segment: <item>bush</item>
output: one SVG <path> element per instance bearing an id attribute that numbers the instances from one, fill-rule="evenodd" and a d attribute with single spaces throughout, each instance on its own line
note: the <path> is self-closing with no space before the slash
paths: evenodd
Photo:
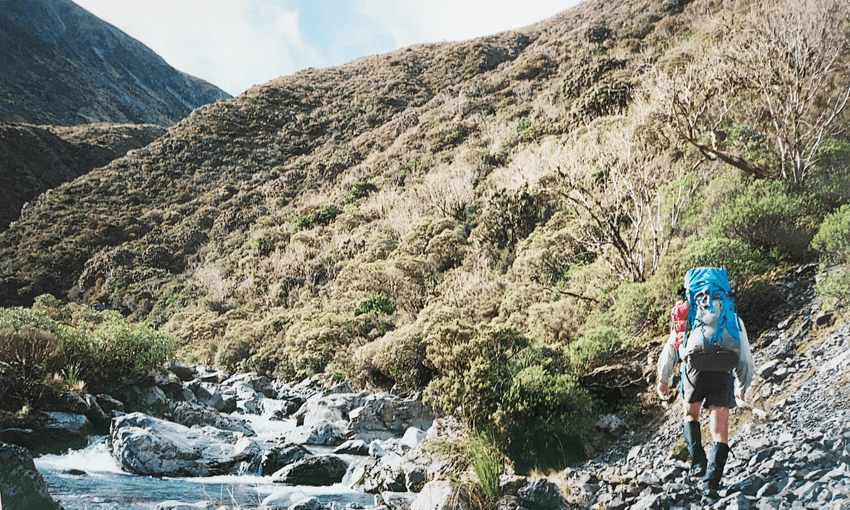
<path id="1" fill-rule="evenodd" d="M 825 218 L 813 240 L 811 246 L 820 252 L 820 268 L 823 274 L 818 280 L 815 287 L 819 295 L 827 303 L 845 302 L 850 296 L 850 273 L 846 269 L 831 269 L 832 267 L 850 264 L 850 204 L 847 204 Z"/>
<path id="2" fill-rule="evenodd" d="M 434 370 L 426 365 L 426 348 L 421 331 L 417 331 L 411 326 L 395 332 L 390 332 L 381 337 L 361 347 L 356 351 L 353 362 L 353 366 L 350 370 L 355 377 L 376 386 L 386 386 L 395 385 L 403 391 L 421 389 L 433 378 Z"/>
<path id="3" fill-rule="evenodd" d="M 36 328 L 30 325 L 23 325 L 19 330 L 8 328 L 0 330 L 0 361 L 15 369 L 22 371 L 27 376 L 39 373 L 43 375 L 58 368 L 61 363 L 62 353 L 61 341 L 53 333 Z"/>
<path id="4" fill-rule="evenodd" d="M 809 196 L 789 189 L 787 184 L 779 181 L 766 179 L 752 182 L 740 193 L 720 207 L 713 215 L 712 231 L 714 235 L 721 235 L 731 238 L 739 238 L 755 250 L 776 260 L 789 260 L 793 262 L 805 262 L 809 256 L 808 245 L 814 234 L 814 227 L 818 222 L 823 213 L 818 201 Z"/>
<path id="5" fill-rule="evenodd" d="M 754 249 L 750 245 L 739 239 L 731 239 L 719 236 L 710 236 L 703 238 L 697 239 L 679 253 L 677 273 L 683 276 L 689 268 L 702 266 L 721 267 L 726 269 L 731 282 L 750 275 L 762 274 L 774 268 L 772 261 L 764 254 Z"/>
<path id="6" fill-rule="evenodd" d="M 345 203 L 348 204 L 352 203 L 359 199 L 364 198 L 378 189 L 373 183 L 363 180 L 359 180 L 352 185 L 347 194 L 345 199 Z"/>
<path id="7" fill-rule="evenodd" d="M 327 226 L 343 211 L 340 207 L 334 204 L 323 206 L 311 214 L 301 216 L 297 218 L 296 225 L 299 230 L 305 230 L 317 226 Z"/>
<path id="8" fill-rule="evenodd" d="M 53 333 L 25 324 L 18 329 L 8 328 L 0 330 L 0 372 L 3 376 L 0 385 L 0 409 L 15 411 L 27 405 L 37 405 L 47 388 L 44 383 L 47 376 L 50 372 L 57 369 L 62 359 L 61 342 Z M 2 369 L 3 363 L 8 368 Z"/>
<path id="9" fill-rule="evenodd" d="M 128 324 L 122 320 L 108 323 L 84 335 L 72 336 L 73 341 L 65 342 L 65 351 L 66 365 L 79 367 L 78 376 L 87 382 L 92 393 L 110 392 L 123 386 L 137 384 L 147 379 L 152 371 L 160 369 L 162 365 L 173 352 L 177 344 L 176 338 L 170 335 L 152 330 L 146 326 L 138 324 Z"/>
<path id="10" fill-rule="evenodd" d="M 437 327 L 428 340 L 428 360 L 438 372 L 424 392 L 424 399 L 440 412 L 460 415 L 473 430 L 491 430 L 501 451 L 511 458 L 518 472 L 527 472 L 532 469 L 560 468 L 583 457 L 590 430 L 591 400 L 574 375 L 564 372 L 565 361 L 559 352 L 548 348 L 531 348 L 529 339 L 508 328 L 471 327 L 458 322 Z"/>
<path id="11" fill-rule="evenodd" d="M 511 417 L 504 425 L 507 439 L 506 451 L 512 460 L 518 473 L 527 473 L 532 470 L 562 469 L 584 458 L 586 445 L 592 430 L 592 402 L 588 393 L 582 388 L 574 375 L 554 373 L 539 366 L 532 366 L 523 369 L 513 377 L 510 388 L 504 397 L 504 412 Z"/>
<path id="12" fill-rule="evenodd" d="M 382 313 L 388 315 L 392 315 L 396 310 L 396 306 L 388 296 L 382 292 L 370 294 L 367 298 L 360 302 L 354 311 L 354 315 L 357 316 L 370 313 Z"/>
<path id="13" fill-rule="evenodd" d="M 575 371 L 580 372 L 584 371 L 595 361 L 622 345 L 623 341 L 621 334 L 617 329 L 607 326 L 598 326 L 584 333 L 579 340 L 570 343 L 567 349 L 567 355 L 570 365 Z"/>

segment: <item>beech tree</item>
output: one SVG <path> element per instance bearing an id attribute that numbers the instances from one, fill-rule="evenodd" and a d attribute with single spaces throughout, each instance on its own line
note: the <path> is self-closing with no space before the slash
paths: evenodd
<path id="1" fill-rule="evenodd" d="M 631 116 L 612 120 L 611 124 L 589 129 L 584 136 L 563 147 L 558 167 L 558 183 L 548 189 L 562 197 L 575 216 L 578 228 L 574 232 L 574 241 L 603 258 L 612 270 L 633 282 L 643 281 L 657 270 L 658 263 L 668 247 L 671 234 L 693 188 L 692 179 L 679 175 L 678 162 L 671 161 L 669 156 L 651 148 L 659 146 L 642 139 L 646 126 L 640 117 L 639 108 L 633 107 Z"/>
<path id="2" fill-rule="evenodd" d="M 847 125 L 840 119 L 850 96 L 850 4 L 844 0 L 783 0 L 771 2 L 740 0 L 727 14 L 728 20 L 719 18 L 708 37 L 711 46 L 691 49 L 691 54 L 683 56 L 681 63 L 658 75 L 650 86 L 658 98 L 664 120 L 680 138 L 695 147 L 710 159 L 719 159 L 757 178 L 776 178 L 801 186 L 811 174 L 817 162 L 823 142 L 842 133 Z"/>

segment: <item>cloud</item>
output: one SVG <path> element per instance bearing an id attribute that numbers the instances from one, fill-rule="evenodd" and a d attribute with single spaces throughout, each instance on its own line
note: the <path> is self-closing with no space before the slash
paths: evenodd
<path id="1" fill-rule="evenodd" d="M 363 0 L 360 4 L 363 12 L 383 31 L 391 35 L 396 48 L 418 43 L 463 40 L 523 27 L 544 20 L 577 4 L 580 0 L 465 0 L 410 0 L 402 2 L 395 0 Z"/>
<path id="2" fill-rule="evenodd" d="M 179 70 L 206 80 L 234 95 L 239 94 L 251 86 L 310 67 L 317 68 L 341 64 L 361 56 L 390 51 L 413 44 L 467 39 L 522 27 L 545 19 L 576 4 L 578 0 L 353 0 L 342 1 L 330 0 L 74 0 L 81 6 L 145 44 Z"/>
<path id="3" fill-rule="evenodd" d="M 267 1 L 200 0 L 151 0 L 139 1 L 121 0 L 77 0 L 78 4 L 142 42 L 162 57 L 172 66 L 189 74 L 200 77 L 235 95 L 251 86 L 314 64 L 322 60 L 319 50 L 306 44 L 301 36 L 298 12 Z"/>

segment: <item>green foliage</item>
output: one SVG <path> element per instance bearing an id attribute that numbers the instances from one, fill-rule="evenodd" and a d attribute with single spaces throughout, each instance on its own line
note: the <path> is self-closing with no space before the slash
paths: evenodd
<path id="1" fill-rule="evenodd" d="M 504 400 L 503 410 L 509 419 L 504 425 L 507 441 L 506 450 L 518 473 L 527 473 L 534 469 L 561 469 L 584 458 L 586 445 L 592 430 L 591 398 L 574 375 L 562 373 L 538 365 L 524 368 L 514 376 Z"/>
<path id="2" fill-rule="evenodd" d="M 659 320 L 659 315 L 665 315 L 666 303 L 659 303 L 655 298 L 654 288 L 657 283 L 652 281 L 629 283 L 620 286 L 617 290 L 617 300 L 610 312 L 611 319 L 617 327 L 633 336 L 637 336 L 647 328 L 654 328 Z"/>
<path id="3" fill-rule="evenodd" d="M 819 202 L 806 194 L 792 190 L 787 183 L 770 180 L 758 180 L 750 183 L 741 191 L 712 213 L 713 224 L 711 230 L 711 235 L 724 235 L 732 239 L 740 239 L 759 252 L 779 261 L 786 260 L 801 262 L 807 260 L 809 243 L 814 233 L 814 227 L 823 215 Z"/>
<path id="4" fill-rule="evenodd" d="M 108 392 L 126 385 L 138 384 L 147 379 L 151 371 L 159 369 L 176 348 L 177 340 L 173 336 L 153 330 L 141 324 L 129 324 L 122 319 L 105 323 L 84 335 L 72 336 L 73 341 L 66 341 L 65 346 L 66 365 L 74 365 L 79 367 L 79 376 L 87 382 L 91 392 Z"/>
<path id="5" fill-rule="evenodd" d="M 483 492 L 486 497 L 491 500 L 495 500 L 500 494 L 499 489 L 499 479 L 503 468 L 501 456 L 497 449 L 494 438 L 491 434 L 480 433 L 470 438 L 468 445 L 468 459 L 478 479 Z"/>
<path id="6" fill-rule="evenodd" d="M 86 381 L 91 392 L 113 392 L 124 385 L 138 383 L 147 378 L 151 370 L 158 369 L 176 347 L 176 340 L 173 336 L 158 332 L 140 324 L 128 323 L 121 315 L 114 312 L 98 312 L 89 307 L 73 304 L 61 305 L 53 296 L 41 296 L 36 301 L 36 309 L 17 308 L 0 309 L 0 330 L 3 336 L 1 360 L 19 368 L 19 373 L 30 389 L 36 388 L 41 379 L 50 372 L 68 373 L 68 384 Z"/>
<path id="7" fill-rule="evenodd" d="M 325 226 L 331 223 L 342 211 L 340 207 L 334 204 L 323 206 L 311 214 L 299 216 L 296 221 L 296 225 L 299 230 L 305 230 L 317 226 Z"/>
<path id="8" fill-rule="evenodd" d="M 695 240 L 679 253 L 677 274 L 684 275 L 689 268 L 700 266 L 709 266 L 726 268 L 731 282 L 744 276 L 764 273 L 775 267 L 770 259 L 764 254 L 754 249 L 747 243 L 739 239 L 731 239 L 724 237 L 709 236 Z"/>
<path id="9" fill-rule="evenodd" d="M 370 294 L 358 304 L 354 311 L 354 315 L 357 316 L 370 313 L 382 313 L 388 315 L 392 315 L 396 310 L 396 306 L 388 296 L 383 292 L 379 292 Z"/>
<path id="10" fill-rule="evenodd" d="M 577 340 L 569 344 L 567 348 L 567 357 L 571 366 L 578 372 L 584 371 L 593 363 L 605 355 L 611 352 L 623 344 L 623 337 L 618 329 L 608 326 L 598 326 L 587 331 Z"/>
<path id="11" fill-rule="evenodd" d="M 816 291 L 826 301 L 831 303 L 845 302 L 850 295 L 850 272 L 846 269 L 850 262 L 850 204 L 847 204 L 825 218 L 812 242 L 812 247 L 820 252 L 820 268 L 823 273 L 816 284 Z"/>
<path id="12" fill-rule="evenodd" d="M 518 121 L 516 129 L 517 133 L 521 133 L 527 130 L 531 127 L 533 123 L 532 123 L 531 119 L 527 118 L 523 118 Z"/>
<path id="13" fill-rule="evenodd" d="M 364 198 L 378 189 L 373 183 L 365 180 L 358 180 L 352 185 L 347 194 L 345 200 L 345 204 L 350 204 L 362 198 Z"/>
<path id="14" fill-rule="evenodd" d="M 589 432 L 590 397 L 580 386 L 575 376 L 564 372 L 565 364 L 557 352 L 546 348 L 531 348 L 529 340 L 512 329 L 489 327 L 472 327 L 459 323 L 439 325 L 428 338 L 428 361 L 438 372 L 422 396 L 439 411 L 459 413 L 472 428 L 492 426 L 500 448 L 508 454 L 521 472 L 535 467 L 544 468 L 563 466 L 582 457 Z"/>

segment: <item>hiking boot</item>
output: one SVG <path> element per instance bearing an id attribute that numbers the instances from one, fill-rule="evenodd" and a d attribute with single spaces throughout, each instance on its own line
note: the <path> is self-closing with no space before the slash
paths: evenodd
<path id="1" fill-rule="evenodd" d="M 687 447 L 691 460 L 691 466 L 689 474 L 692 478 L 700 478 L 704 476 L 707 468 L 707 457 L 701 441 L 701 433 L 699 421 L 686 421 L 684 425 L 684 437 L 686 441 Z"/>
<path id="2" fill-rule="evenodd" d="M 720 482 L 730 449 L 727 443 L 714 442 L 710 452 L 710 457 L 706 472 L 703 478 L 703 482 L 702 486 L 704 494 L 708 495 L 708 492 L 716 492 L 720 487 Z"/>

